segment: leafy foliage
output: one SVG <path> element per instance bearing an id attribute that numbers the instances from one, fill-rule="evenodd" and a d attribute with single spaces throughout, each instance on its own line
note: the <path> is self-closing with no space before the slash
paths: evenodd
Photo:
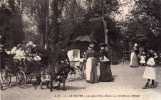
<path id="1" fill-rule="evenodd" d="M 2 43 L 7 47 L 11 47 L 23 41 L 24 39 L 23 27 L 22 23 L 21 14 L 20 14 L 18 9 L 14 2 L 12 1 L 14 0 L 10 0 L 8 1 L 9 5 L 8 6 L 4 5 L 1 6 L 0 11 L 0 23 L 1 21 L 0 28 L 0 33 L 2 36 Z"/>
<path id="2" fill-rule="evenodd" d="M 131 13 L 133 14 L 130 17 L 129 15 L 129 20 L 128 20 L 122 24 L 121 23 L 121 27 L 123 34 L 122 36 L 127 39 L 131 41 L 132 42 L 139 42 L 146 47 L 151 48 L 159 49 L 160 47 L 156 45 L 159 41 L 160 40 L 161 24 L 161 8 L 161 1 L 159 0 L 137 0 L 136 2 L 135 0 L 136 8 L 135 6 Z"/>

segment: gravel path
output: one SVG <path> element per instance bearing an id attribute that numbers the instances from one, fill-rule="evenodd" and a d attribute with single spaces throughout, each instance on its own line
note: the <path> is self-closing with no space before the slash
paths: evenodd
<path id="1" fill-rule="evenodd" d="M 1 92 L 2 100 L 59 100 L 86 100 L 84 99 L 91 100 L 140 100 L 160 100 L 161 96 L 161 84 L 160 86 L 161 80 L 161 67 L 158 67 L 157 70 L 158 77 L 157 79 L 158 83 L 159 83 L 157 88 L 153 89 L 141 89 L 144 84 L 145 84 L 145 80 L 142 78 L 143 70 L 144 72 L 144 67 L 135 68 L 131 68 L 127 65 L 119 64 L 121 65 L 113 65 L 111 66 L 113 75 L 115 79 L 114 82 L 102 82 L 94 84 L 91 84 L 87 83 L 83 80 L 79 80 L 67 83 L 67 90 L 65 91 L 59 90 L 55 90 L 52 92 L 49 91 L 49 89 L 43 89 L 43 90 L 39 88 L 35 89 L 33 86 L 29 85 L 29 86 L 25 88 L 15 87 L 10 88 Z"/>

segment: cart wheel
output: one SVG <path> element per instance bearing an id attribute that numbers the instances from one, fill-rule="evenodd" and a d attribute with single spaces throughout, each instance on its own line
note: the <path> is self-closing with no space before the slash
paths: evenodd
<path id="1" fill-rule="evenodd" d="M 2 72 L 1 73 L 1 87 L 2 89 L 5 85 L 5 87 L 9 87 L 11 84 L 11 76 L 9 72 L 4 71 Z"/>
<path id="2" fill-rule="evenodd" d="M 1 76 L 0 79 L 0 90 L 3 90 L 2 78 Z M 1 75 L 1 74 L 0 73 L 0 75 Z"/>
<path id="3" fill-rule="evenodd" d="M 26 75 L 23 71 L 19 71 L 18 73 L 17 71 L 16 78 L 16 82 L 20 85 L 26 84 Z"/>
<path id="4" fill-rule="evenodd" d="M 27 84 L 31 84 L 32 82 L 32 78 L 33 76 L 28 74 L 26 75 L 27 77 L 27 81 L 26 79 Z"/>
<path id="5" fill-rule="evenodd" d="M 0 85 L 0 90 L 3 90 L 3 86 L 1 82 Z"/>

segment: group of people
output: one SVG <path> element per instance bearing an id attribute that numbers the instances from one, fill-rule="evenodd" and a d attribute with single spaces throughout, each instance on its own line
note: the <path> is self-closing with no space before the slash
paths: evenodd
<path id="1" fill-rule="evenodd" d="M 86 57 L 85 72 L 86 78 L 85 78 L 87 82 L 92 83 L 96 83 L 100 81 L 107 82 L 111 81 L 113 80 L 112 75 L 111 69 L 110 66 L 110 60 L 109 60 L 107 51 L 105 49 L 105 45 L 101 45 L 100 47 L 100 51 L 98 52 L 96 52 L 94 48 L 95 48 L 95 46 L 92 42 L 89 46 L 87 52 L 86 50 L 86 55 L 85 59 Z"/>
<path id="2" fill-rule="evenodd" d="M 44 58 L 43 54 L 36 50 L 37 47 L 36 46 L 32 41 L 30 41 L 24 44 L 20 43 L 22 44 L 17 44 L 17 45 L 12 47 L 11 49 L 7 49 L 3 48 L 0 52 L 2 60 L 1 58 L 1 68 L 4 69 L 8 69 L 13 70 L 17 68 L 23 67 L 27 67 L 29 69 L 32 67 L 30 66 L 35 66 L 37 67 L 33 67 L 31 68 L 36 68 L 41 66 L 41 67 L 45 66 L 42 64 L 46 64 L 43 62 L 45 61 Z"/>
<path id="3" fill-rule="evenodd" d="M 15 55 L 13 57 L 14 60 L 19 61 L 19 62 L 24 60 L 33 61 L 41 61 L 42 57 L 41 59 L 40 54 L 37 50 L 36 52 L 36 45 L 31 41 L 30 41 L 25 44 L 18 44 L 18 45 L 13 47 L 11 50 L 7 51 L 6 50 L 7 54 Z"/>
<path id="4" fill-rule="evenodd" d="M 130 58 L 130 66 L 132 67 L 145 66 L 145 69 L 143 74 L 143 78 L 147 80 L 147 81 L 144 87 L 142 88 L 144 89 L 153 88 L 157 87 L 156 81 L 155 81 L 157 76 L 156 75 L 156 67 L 160 62 L 159 63 L 160 59 L 159 55 L 153 50 L 151 49 L 146 50 L 142 48 L 142 49 L 139 50 L 139 47 L 137 43 L 135 43 L 132 50 Z"/>

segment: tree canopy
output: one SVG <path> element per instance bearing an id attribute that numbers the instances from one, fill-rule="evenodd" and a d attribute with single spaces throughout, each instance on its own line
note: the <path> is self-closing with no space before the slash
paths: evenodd
<path id="1" fill-rule="evenodd" d="M 18 8 L 17 9 L 17 5 L 16 7 L 13 1 L 12 3 L 12 0 L 9 0 L 8 5 L 9 6 L 3 5 L 0 7 L 0 23 L 1 21 L 0 28 L 0 34 L 2 37 L 2 42 L 5 46 L 10 48 L 15 45 L 22 42 L 24 39 L 24 37 L 23 28 L 21 15 Z"/>
<path id="2" fill-rule="evenodd" d="M 104 42 L 104 35 L 105 31 L 104 28 L 104 24 L 102 21 L 102 17 L 104 17 L 106 24 L 105 28 L 107 28 L 108 30 L 109 45 L 118 47 L 121 40 L 127 40 L 132 42 L 137 41 L 144 44 L 146 43 L 147 47 L 151 47 L 160 49 L 161 47 L 157 45 L 161 39 L 161 33 L 160 35 L 161 29 L 161 0 L 125 0 L 130 2 L 124 5 L 119 2 L 123 2 L 120 0 L 7 0 L 4 4 L 3 2 L 0 11 L 0 22 L 1 20 L 0 28 L 0 32 L 3 36 L 3 41 L 7 41 L 5 43 L 14 45 L 25 40 L 30 40 L 31 38 L 39 43 L 40 41 L 42 46 L 47 45 L 53 47 L 60 41 L 65 42 L 64 47 L 67 46 L 69 41 L 81 35 L 89 35 L 93 37 L 96 41 L 100 42 Z M 131 2 L 136 6 L 129 8 L 130 14 L 125 18 L 126 20 L 118 22 L 114 17 L 121 13 L 120 8 L 124 8 Z"/>
<path id="3" fill-rule="evenodd" d="M 136 41 L 143 41 L 147 43 L 145 45 L 150 48 L 161 48 L 156 44 L 161 40 L 160 36 L 161 30 L 161 13 L 161 1 L 159 0 L 147 0 L 149 1 L 143 0 L 139 0 L 136 2 L 137 8 L 132 11 L 133 17 L 129 22 L 128 27 L 127 33 L 128 32 L 130 37 L 134 39 Z"/>

